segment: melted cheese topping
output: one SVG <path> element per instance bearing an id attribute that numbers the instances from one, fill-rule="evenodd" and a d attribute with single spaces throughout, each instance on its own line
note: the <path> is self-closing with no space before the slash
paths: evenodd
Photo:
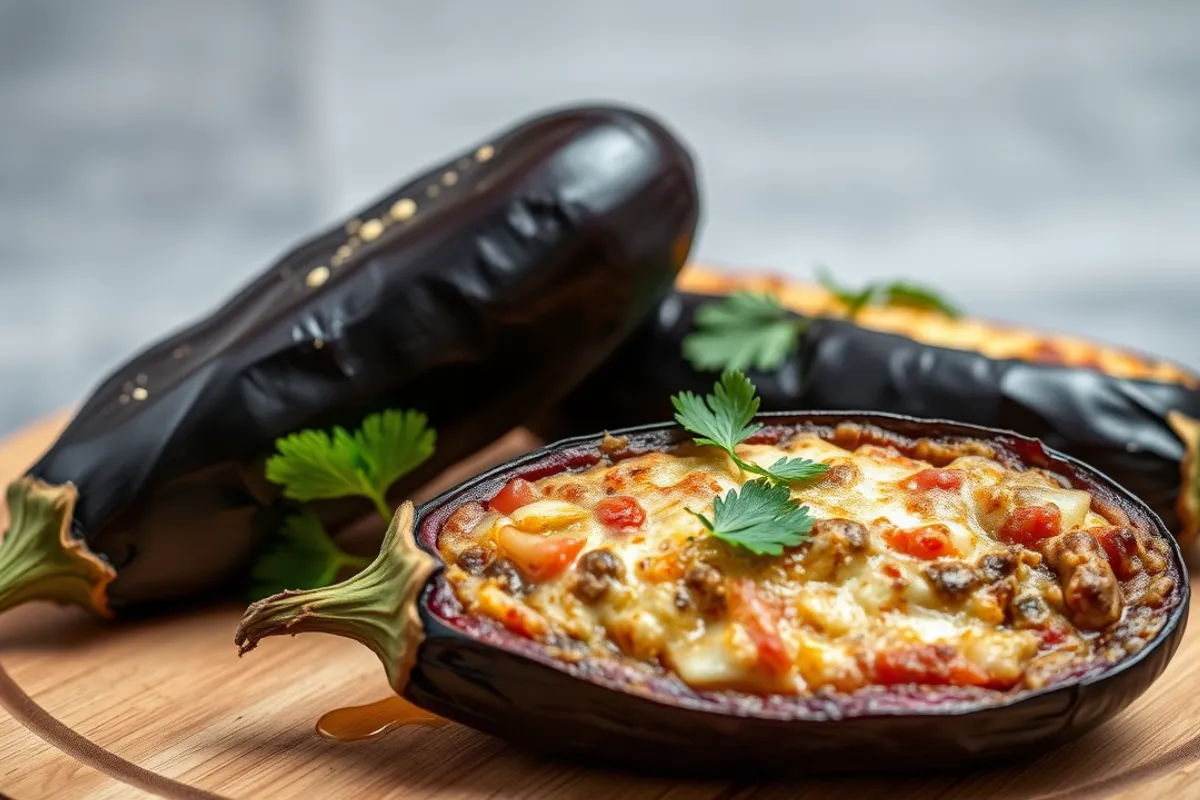
<path id="1" fill-rule="evenodd" d="M 1094 631 L 1119 621 L 1135 583 L 1145 593 L 1144 573 L 1164 570 L 1141 533 L 1122 543 L 1124 589 L 1104 551 L 1114 526 L 1090 508 L 1090 494 L 1064 489 L 1050 473 L 1011 470 L 981 455 L 960 456 L 939 469 L 886 447 L 867 443 L 851 451 L 811 434 L 798 434 L 783 445 L 744 445 L 737 451 L 744 460 L 767 465 L 784 456 L 824 460 L 831 469 L 819 479 L 794 485 L 793 494 L 818 519 L 808 541 L 777 556 L 757 556 L 710 536 L 692 511 L 711 516 L 714 497 L 740 487 L 746 478 L 719 449 L 688 447 L 672 453 L 651 453 L 527 483 L 515 480 L 486 507 L 476 502 L 460 508 L 446 522 L 439 541 L 451 586 L 471 613 L 492 618 L 514 632 L 552 645 L 563 658 L 613 658 L 618 652 L 651 668 L 671 670 L 693 689 L 798 694 L 819 690 L 850 691 L 871 684 L 944 684 L 1007 688 L 1040 686 L 1073 662 L 1093 656 Z"/>
<path id="2" fill-rule="evenodd" d="M 1152 380 L 1200 388 L 1200 379 L 1172 363 L 1156 360 L 1080 337 L 1040 332 L 972 318 L 951 318 L 933 310 L 896 306 L 869 306 L 860 310 L 853 321 L 862 327 L 901 335 L 929 345 L 977 352 L 991 358 L 1090 368 L 1120 378 Z M 740 290 L 767 292 L 776 295 L 784 306 L 806 316 L 845 318 L 847 307 L 827 290 L 818 286 L 767 275 L 729 275 L 696 266 L 690 266 L 680 274 L 677 285 L 680 290 L 706 294 L 722 294 Z"/>

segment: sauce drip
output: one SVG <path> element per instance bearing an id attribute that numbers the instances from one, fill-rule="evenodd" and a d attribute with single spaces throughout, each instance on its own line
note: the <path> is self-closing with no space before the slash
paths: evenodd
<path id="1" fill-rule="evenodd" d="M 317 733 L 328 739 L 345 742 L 362 741 L 376 739 L 397 728 L 407 726 L 439 727 L 448 724 L 448 721 L 414 705 L 398 696 L 391 697 L 366 705 L 336 709 L 325 714 L 318 720 L 316 727 Z"/>

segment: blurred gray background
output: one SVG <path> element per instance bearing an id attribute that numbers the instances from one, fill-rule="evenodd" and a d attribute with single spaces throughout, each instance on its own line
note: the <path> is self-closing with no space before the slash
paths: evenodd
<path id="1" fill-rule="evenodd" d="M 0 433 L 81 398 L 100 377 L 140 346 L 212 307 L 289 246 L 425 166 L 543 107 L 585 100 L 624 100 L 658 113 L 688 141 L 703 165 L 706 212 L 698 256 L 744 267 L 774 267 L 804 276 L 820 261 L 849 281 L 905 275 L 937 285 L 972 312 L 1083 332 L 1200 364 L 1200 4 L 1183 2 L 829 3 L 812 0 L 607 0 L 589 3 L 554 0 L 325 0 L 258 2 L 243 0 L 0 0 Z"/>

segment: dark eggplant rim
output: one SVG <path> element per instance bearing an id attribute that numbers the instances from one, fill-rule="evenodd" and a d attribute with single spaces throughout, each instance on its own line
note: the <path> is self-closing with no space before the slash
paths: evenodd
<path id="1" fill-rule="evenodd" d="M 653 692 L 635 695 L 657 705 L 698 713 L 781 722 L 831 722 L 879 718 L 960 716 L 1019 705 L 1049 695 L 1078 689 L 1111 679 L 1139 665 L 1176 634 L 1180 625 L 1186 622 L 1190 604 L 1190 579 L 1181 548 L 1160 518 L 1147 504 L 1102 472 L 1080 460 L 1049 447 L 1038 439 L 1007 430 L 936 418 L 924 418 L 886 412 L 832 411 L 768 411 L 755 415 L 755 420 L 769 425 L 772 420 L 790 420 L 793 425 L 807 424 L 835 426 L 840 422 L 875 424 L 884 431 L 897 432 L 878 421 L 931 427 L 929 438 L 972 438 L 1005 444 L 1004 439 L 1037 448 L 1058 467 L 1069 466 L 1110 493 L 1125 511 L 1140 515 L 1170 545 L 1176 577 L 1175 605 L 1157 634 L 1138 651 L 1111 665 L 1034 690 L 981 698 L 961 699 L 951 703 L 921 703 L 901 709 L 839 709 L 837 714 L 790 717 L 701 706 L 684 697 L 665 697 Z M 415 511 L 414 530 L 417 547 L 431 555 L 437 564 L 420 593 L 419 607 L 443 625 L 462 636 L 481 641 L 431 606 L 430 599 L 440 589 L 458 601 L 444 576 L 446 564 L 437 548 L 439 514 L 449 515 L 453 502 L 468 502 L 477 490 L 561 452 L 589 445 L 594 451 L 605 436 L 617 437 L 661 434 L 671 437 L 660 442 L 644 442 L 635 455 L 686 442 L 685 430 L 676 422 L 658 422 L 560 439 L 485 471 L 426 502 Z M 534 666 L 548 666 L 572 678 L 589 681 L 568 671 L 569 664 L 551 655 L 541 643 L 534 643 L 546 657 L 541 660 L 517 649 L 500 645 L 508 654 Z M 606 680 L 589 680 L 602 689 L 627 696 L 628 692 Z M 565 463 L 544 475 L 559 474 L 571 468 Z M 425 536 L 430 523 L 438 523 L 438 529 Z M 881 694 L 899 696 L 887 688 Z"/>

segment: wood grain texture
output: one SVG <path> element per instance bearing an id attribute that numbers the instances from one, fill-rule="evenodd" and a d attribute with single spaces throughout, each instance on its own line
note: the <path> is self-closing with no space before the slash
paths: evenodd
<path id="1" fill-rule="evenodd" d="M 1124 796 L 1141 799 L 1200 796 L 1200 752 L 1194 720 L 1200 719 L 1200 631 L 1193 625 L 1167 672 L 1134 706 L 1100 729 L 1048 755 L 1005 768 L 925 777 L 847 776 L 765 783 L 691 782 L 596 770 L 549 760 L 461 726 L 404 729 L 373 743 L 337 744 L 319 738 L 312 728 L 320 713 L 337 706 L 373 701 L 388 692 L 382 670 L 368 651 L 346 640 L 317 636 L 269 641 L 240 662 L 231 639 L 242 608 L 226 605 L 134 623 L 106 624 L 77 611 L 49 606 L 23 607 L 0 618 L 0 659 L 18 683 L 47 710 L 106 749 L 169 777 L 233 798 L 482 798 L 486 797 L 691 798 L 772 798 L 919 797 L 991 798 Z M 145 797 L 51 748 L 0 711 L 0 792 L 19 800 Z M 18 475 L 50 441 L 65 419 L 60 416 L 32 426 L 0 445 L 0 483 Z M 479 457 L 485 463 L 530 445 L 528 437 L 512 436 Z"/>

